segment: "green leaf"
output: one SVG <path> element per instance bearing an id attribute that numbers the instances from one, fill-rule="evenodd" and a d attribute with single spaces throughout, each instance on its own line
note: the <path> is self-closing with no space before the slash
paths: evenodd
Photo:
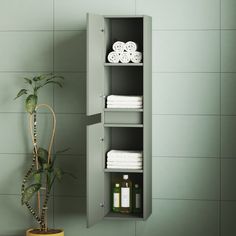
<path id="1" fill-rule="evenodd" d="M 45 84 L 51 84 L 49 83 L 55 84 L 62 88 L 63 87 L 61 83 L 57 81 L 47 81 L 43 86 L 47 85 Z"/>
<path id="2" fill-rule="evenodd" d="M 33 184 L 27 187 L 22 195 L 22 200 L 21 198 L 22 205 L 28 202 L 36 192 L 39 192 L 37 191 L 41 188 L 41 184 Z"/>
<path id="3" fill-rule="evenodd" d="M 25 82 L 29 84 L 32 84 L 32 80 L 28 78 L 24 78 Z"/>
<path id="4" fill-rule="evenodd" d="M 64 77 L 62 76 L 54 75 L 52 76 L 48 78 L 47 77 L 47 81 L 49 81 L 53 79 L 64 79 Z"/>
<path id="5" fill-rule="evenodd" d="M 35 95 L 29 95 L 26 100 L 26 103 L 25 104 L 27 112 L 29 112 L 31 114 L 34 112 L 37 105 L 37 96 Z"/>
<path id="6" fill-rule="evenodd" d="M 25 94 L 27 94 L 27 91 L 29 91 L 25 89 L 21 89 L 18 93 L 16 97 L 15 96 L 14 100 Z"/>
<path id="7" fill-rule="evenodd" d="M 29 181 L 27 180 L 33 179 L 31 178 L 36 176 L 34 175 L 40 174 L 41 175 L 43 171 L 44 170 L 40 169 L 38 170 L 32 171 L 30 175 L 28 176 L 26 180 Z M 38 178 L 37 175 L 36 178 Z"/>
<path id="8" fill-rule="evenodd" d="M 60 181 L 62 180 L 63 172 L 61 168 L 56 168 L 54 172 L 57 179 Z"/>
<path id="9" fill-rule="evenodd" d="M 38 82 L 36 81 L 40 81 L 40 76 L 35 76 L 34 78 L 33 76 L 33 81 Z"/>
<path id="10" fill-rule="evenodd" d="M 40 147 L 39 147 L 37 151 L 38 155 L 38 158 L 39 162 L 41 165 L 48 162 L 48 151 Z"/>
<path id="11" fill-rule="evenodd" d="M 34 180 L 36 184 L 41 184 L 41 178 L 42 180 L 41 176 L 42 178 L 41 173 L 41 172 L 38 172 L 34 174 Z"/>

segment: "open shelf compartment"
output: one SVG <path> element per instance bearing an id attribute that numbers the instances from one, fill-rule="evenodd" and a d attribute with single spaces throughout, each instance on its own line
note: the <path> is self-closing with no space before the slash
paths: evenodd
<path id="1" fill-rule="evenodd" d="M 105 197 L 106 201 L 105 202 L 105 206 L 104 211 L 105 209 L 105 214 L 104 218 L 109 219 L 119 219 L 124 220 L 122 219 L 129 220 L 141 220 L 143 217 L 143 207 L 142 207 L 142 211 L 138 213 L 134 213 L 133 211 L 130 213 L 125 213 L 113 212 L 112 209 L 112 187 L 113 187 L 115 183 L 119 183 L 122 179 L 123 174 L 128 174 L 129 178 L 132 182 L 132 186 L 133 188 L 134 184 L 139 184 L 142 190 L 143 188 L 143 174 L 141 173 L 131 173 L 123 172 L 121 173 L 105 173 Z M 141 206 L 144 206 L 143 205 L 143 192 L 141 195 Z M 131 189 L 131 207 L 133 203 L 132 194 L 133 191 Z"/>

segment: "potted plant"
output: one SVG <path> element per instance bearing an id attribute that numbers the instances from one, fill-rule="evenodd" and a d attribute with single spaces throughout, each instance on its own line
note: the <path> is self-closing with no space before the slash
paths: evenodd
<path id="1" fill-rule="evenodd" d="M 48 208 L 48 203 L 51 191 L 56 179 L 57 180 L 61 181 L 63 175 L 68 173 L 55 166 L 56 156 L 59 152 L 58 152 L 52 157 L 51 151 L 56 127 L 56 116 L 51 106 L 47 104 L 38 104 L 39 91 L 46 86 L 52 84 L 62 87 L 61 81 L 64 77 L 52 74 L 38 75 L 31 78 L 24 78 L 27 87 L 21 89 L 15 98 L 16 99 L 26 94 L 25 105 L 26 110 L 29 114 L 29 124 L 33 148 L 32 162 L 31 166 L 26 173 L 23 180 L 21 190 L 21 203 L 27 207 L 29 211 L 37 222 L 39 227 L 35 229 L 31 229 L 27 230 L 26 235 L 29 236 L 51 235 L 56 236 L 64 236 L 64 231 L 60 229 L 50 229 L 48 226 L 48 220 L 47 216 Z M 52 133 L 48 149 L 43 148 L 38 145 L 37 138 L 37 111 L 41 108 L 47 108 L 52 115 L 53 119 L 53 126 Z M 36 199 L 37 206 L 33 207 L 32 201 L 35 197 Z"/>

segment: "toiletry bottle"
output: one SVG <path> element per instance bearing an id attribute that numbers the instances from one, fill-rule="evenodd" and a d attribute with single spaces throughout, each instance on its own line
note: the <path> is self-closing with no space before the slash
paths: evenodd
<path id="1" fill-rule="evenodd" d="M 133 212 L 136 213 L 141 213 L 142 211 L 142 191 L 139 185 L 137 184 L 134 185 L 133 194 Z"/>
<path id="2" fill-rule="evenodd" d="M 121 205 L 120 212 L 123 213 L 131 213 L 132 211 L 131 199 L 132 197 L 132 184 L 131 180 L 130 180 L 128 175 L 123 175 L 123 179 L 121 183 Z"/>
<path id="3" fill-rule="evenodd" d="M 116 183 L 113 189 L 112 196 L 113 194 L 112 199 L 113 199 L 112 204 L 112 208 L 113 212 L 118 212 L 120 211 L 120 207 L 121 193 L 120 184 L 118 183 Z"/>

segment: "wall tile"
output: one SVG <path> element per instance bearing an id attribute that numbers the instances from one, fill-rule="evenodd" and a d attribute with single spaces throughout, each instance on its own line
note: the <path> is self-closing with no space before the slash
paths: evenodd
<path id="1" fill-rule="evenodd" d="M 221 0 L 221 25 L 222 29 L 236 29 L 236 4 L 235 0 Z"/>
<path id="2" fill-rule="evenodd" d="M 33 148 L 32 147 L 32 143 L 30 135 L 28 120 L 28 114 L 21 113 L 15 114 L 17 113 L 0 113 L 0 131 L 1 129 L 0 136 L 0 153 L 11 153 L 9 154 L 16 153 L 32 153 Z M 38 120 L 37 118 L 38 128 L 38 143 L 40 147 L 47 148 L 48 146 L 51 133 L 51 116 L 46 114 L 38 114 Z"/>
<path id="3" fill-rule="evenodd" d="M 236 160 L 232 159 L 231 159 L 222 160 L 221 167 L 221 192 L 222 200 L 236 200 L 236 191 L 235 187 L 236 179 L 236 175 L 235 171 L 236 165 Z"/>
<path id="4" fill-rule="evenodd" d="M 31 164 L 31 160 L 32 156 L 31 155 L 13 154 L 0 154 L 0 194 L 21 194 L 21 185 L 25 172 L 27 169 Z"/>
<path id="5" fill-rule="evenodd" d="M 127 0 L 113 1 L 105 0 L 95 1 L 89 0 L 85 1 L 81 0 L 70 0 L 69 2 L 66 0 L 55 0 L 55 25 L 56 29 L 65 30 L 63 29 L 78 30 L 84 30 L 86 26 L 86 13 L 92 13 L 110 15 L 126 15 L 135 14 L 135 0 Z"/>
<path id="6" fill-rule="evenodd" d="M 70 148 L 67 154 L 79 155 L 83 155 L 85 154 L 86 146 L 86 116 L 84 115 L 61 114 L 58 114 L 57 117 L 57 128 L 55 144 L 56 151 L 62 150 L 66 148 Z"/>
<path id="7" fill-rule="evenodd" d="M 86 203 L 84 198 L 79 198 L 73 197 L 75 198 L 55 197 L 55 226 L 64 228 L 67 236 L 71 236 L 75 235 L 75 232 L 79 232 L 79 236 L 91 236 L 95 235 L 104 236 L 112 235 L 117 236 L 121 235 L 134 236 L 135 232 L 135 221 L 120 221 L 106 220 L 102 221 L 90 228 L 86 228 Z"/>
<path id="8" fill-rule="evenodd" d="M 52 71 L 53 60 L 52 62 L 53 57 L 52 53 L 53 33 L 51 32 L 0 32 L 0 53 L 5 56 L 0 58 L 0 71 Z"/>
<path id="9" fill-rule="evenodd" d="M 174 236 L 184 236 L 182 235 L 194 236 L 198 235 L 205 236 L 214 236 L 219 235 L 218 229 L 219 219 L 218 221 L 219 213 L 219 207 L 217 201 L 199 201 L 177 200 L 153 200 L 153 212 L 151 216 L 147 221 L 141 222 L 137 222 L 137 227 L 136 231 L 138 236 L 148 235 L 149 236 Z"/>
<path id="10" fill-rule="evenodd" d="M 57 158 L 57 166 L 59 166 L 65 172 L 73 174 L 76 178 L 75 180 L 72 176 L 68 175 L 63 175 L 63 179 L 59 184 L 58 181 L 55 185 L 55 192 L 54 190 L 55 195 L 66 196 L 81 196 L 85 197 L 86 195 L 86 159 L 83 155 L 83 157 L 69 156 L 64 155 Z"/>
<path id="11" fill-rule="evenodd" d="M 153 71 L 156 72 L 219 72 L 220 68 L 220 36 L 219 31 L 153 31 Z"/>
<path id="12" fill-rule="evenodd" d="M 218 200 L 220 196 L 219 182 L 220 178 L 220 170 L 219 166 L 220 162 L 219 159 L 213 158 L 153 158 L 153 198 L 165 198 L 172 199 L 170 198 L 185 199 L 197 199 Z"/>
<path id="13" fill-rule="evenodd" d="M 29 73 L 0 73 L 0 88 L 4 88 L 5 89 L 3 90 L 7 92 L 1 92 L 0 95 L 0 112 L 25 112 L 25 97 L 18 98 L 17 100 L 13 100 L 13 99 L 17 94 L 21 88 L 27 88 L 27 86 L 24 81 L 23 79 L 24 77 L 31 78 L 36 75 L 35 74 Z M 41 91 L 40 90 L 38 103 L 45 103 L 45 102 L 51 105 L 52 107 L 53 103 L 53 87 L 50 85 L 46 87 Z M 37 111 L 40 112 L 40 110 Z"/>
<path id="14" fill-rule="evenodd" d="M 222 201 L 221 206 L 221 236 L 228 236 L 235 235 L 236 233 L 236 226 L 235 222 L 236 212 L 236 202 L 234 201 Z"/>
<path id="15" fill-rule="evenodd" d="M 26 229 L 30 228 L 35 225 L 30 214 L 28 212 L 26 208 L 21 206 L 20 200 L 20 196 L 16 195 L 0 195 L 1 208 L 0 215 L 1 220 L 0 223 L 0 230 L 1 228 L 0 234 L 3 235 L 25 235 L 25 233 Z M 9 219 L 11 223 L 9 225 Z"/>
<path id="16" fill-rule="evenodd" d="M 221 76 L 221 113 L 225 115 L 236 115 L 236 105 L 235 107 L 236 100 L 236 96 L 235 92 L 236 88 L 236 73 L 222 73 Z"/>
<path id="17" fill-rule="evenodd" d="M 153 113 L 156 114 L 219 114 L 220 110 L 220 74 L 212 73 L 169 73 L 153 73 Z"/>
<path id="18" fill-rule="evenodd" d="M 236 72 L 236 54 L 235 47 L 236 35 L 236 31 L 232 30 L 228 30 L 226 31 L 222 31 L 221 36 L 221 68 L 222 72 Z"/>
<path id="19" fill-rule="evenodd" d="M 220 133 L 219 129 L 220 125 L 220 120 L 218 116 L 183 116 L 153 115 L 153 156 L 176 156 L 209 157 L 219 157 Z"/>
<path id="20" fill-rule="evenodd" d="M 82 72 L 86 71 L 86 31 L 56 31 L 55 34 L 55 46 L 54 50 L 55 68 L 56 71 L 78 71 Z"/>
<path id="21" fill-rule="evenodd" d="M 236 148 L 235 144 L 236 140 L 236 135 L 235 131 L 236 127 L 236 117 L 232 116 L 226 116 L 221 118 L 221 154 L 222 158 L 227 157 L 236 157 Z"/>
<path id="22" fill-rule="evenodd" d="M 137 0 L 137 14 L 144 14 L 152 16 L 153 20 L 153 29 L 220 29 L 220 0 L 201 0 L 197 1 L 191 0 L 181 0 L 177 1 L 173 0 L 149 0 L 148 3 L 144 0 Z"/>
<path id="23" fill-rule="evenodd" d="M 14 30 L 52 30 L 53 26 L 53 0 L 26 0 L 22 1 L 14 0 L 8 1 L 10 0 L 1 0 L 0 15 L 0 30 L 7 30 L 5 31 Z"/>
<path id="24" fill-rule="evenodd" d="M 86 74 L 84 73 L 69 73 L 65 74 L 62 74 L 65 78 L 63 89 L 62 89 L 57 86 L 54 90 L 54 96 L 55 111 L 61 113 L 85 113 L 86 107 Z"/>

